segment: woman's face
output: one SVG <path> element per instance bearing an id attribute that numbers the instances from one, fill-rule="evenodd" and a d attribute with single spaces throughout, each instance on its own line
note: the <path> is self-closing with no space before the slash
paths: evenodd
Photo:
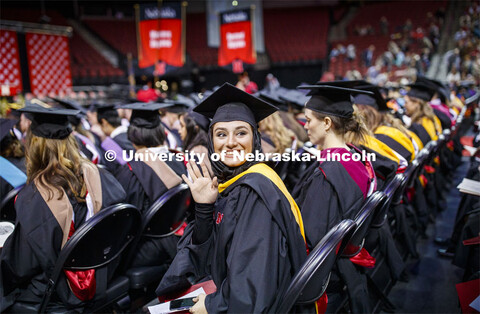
<path id="1" fill-rule="evenodd" d="M 411 98 L 407 95 L 406 97 L 405 95 L 405 108 L 406 114 L 407 116 L 411 116 L 415 113 L 413 112 L 420 110 L 420 103 L 415 98 Z"/>
<path id="2" fill-rule="evenodd" d="M 184 116 L 182 115 L 179 120 L 179 126 L 180 124 L 179 133 L 182 141 L 185 141 L 187 134 L 186 124 L 185 123 Z"/>
<path id="3" fill-rule="evenodd" d="M 243 121 L 232 121 L 230 122 L 218 122 L 213 127 L 213 140 L 214 152 L 220 154 L 222 157 L 221 161 L 226 165 L 230 167 L 237 167 L 245 163 L 245 157 L 247 153 L 253 153 L 253 131 L 251 126 L 247 123 Z M 236 150 L 237 154 L 233 154 Z M 239 156 L 245 156 L 242 158 Z"/>
<path id="4" fill-rule="evenodd" d="M 312 110 L 306 108 L 305 113 L 306 122 L 304 127 L 307 131 L 308 136 L 312 144 L 322 146 L 325 139 L 326 134 L 325 129 L 326 125 L 324 120 L 320 120 L 316 118 L 313 114 Z"/>

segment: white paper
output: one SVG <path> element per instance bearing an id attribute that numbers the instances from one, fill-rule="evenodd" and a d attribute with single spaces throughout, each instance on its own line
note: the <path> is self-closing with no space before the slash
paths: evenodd
<path id="1" fill-rule="evenodd" d="M 170 313 L 170 302 L 171 301 L 152 306 L 148 307 L 149 312 L 152 314 L 159 314 Z M 192 298 L 196 297 L 200 294 L 205 293 L 204 289 L 202 287 L 185 295 L 178 299 Z"/>
<path id="2" fill-rule="evenodd" d="M 4 244 L 6 240 L 13 232 L 15 227 L 14 224 L 13 224 L 9 222 L 3 221 L 1 222 L 0 223 L 0 248 L 3 247 Z"/>
<path id="3" fill-rule="evenodd" d="M 477 148 L 470 146 L 464 145 L 463 148 L 471 155 L 469 156 L 473 156 L 476 153 L 477 149 Z"/>
<path id="4" fill-rule="evenodd" d="M 457 187 L 460 191 L 460 192 L 475 195 L 480 196 L 480 182 L 478 181 L 473 180 L 465 178 L 463 180 Z"/>
<path id="5" fill-rule="evenodd" d="M 479 311 L 480 313 L 480 296 L 478 296 L 473 302 L 469 304 L 469 306 L 477 311 Z"/>

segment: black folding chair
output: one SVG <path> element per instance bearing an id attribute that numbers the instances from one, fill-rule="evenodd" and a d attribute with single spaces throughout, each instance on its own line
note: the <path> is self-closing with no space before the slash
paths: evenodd
<path id="1" fill-rule="evenodd" d="M 49 278 L 48 283 L 40 308 L 39 313 L 44 313 L 50 300 L 51 295 L 55 292 L 56 287 L 63 270 L 81 270 L 96 269 L 106 266 L 120 256 L 125 249 L 134 239 L 138 235 L 141 218 L 140 212 L 132 205 L 126 204 L 117 204 L 102 210 L 87 221 L 72 235 L 63 248 L 60 253 L 52 273 Z M 127 294 L 129 285 L 127 277 L 120 278 L 116 277 L 108 284 L 106 292 L 107 298 L 103 300 L 97 309 L 93 308 L 93 311 L 98 310 L 114 302 Z M 94 302 L 95 298 L 91 301 Z"/>
<path id="2" fill-rule="evenodd" d="M 143 238 L 147 238 L 156 239 L 171 236 L 181 228 L 186 219 L 187 212 L 192 204 L 191 195 L 188 185 L 183 183 L 169 190 L 158 199 L 143 215 L 142 220 L 141 234 L 137 241 L 139 241 Z M 165 265 L 137 267 L 126 270 L 130 281 L 130 287 L 134 289 L 141 289 L 156 281 L 158 282 L 166 271 Z M 137 242 L 132 247 L 127 265 L 131 264 L 136 252 Z M 179 225 L 174 228 L 172 227 L 176 224 Z"/>
<path id="3" fill-rule="evenodd" d="M 383 203 L 381 208 L 376 212 L 371 224 L 371 228 L 381 228 L 387 219 L 388 210 L 392 204 L 396 204 L 398 196 L 401 192 L 402 185 L 405 181 L 405 175 L 402 173 L 398 173 L 391 182 L 390 181 L 383 191 L 385 193 L 386 197 Z"/>
<path id="4" fill-rule="evenodd" d="M 375 214 L 383 205 L 386 199 L 386 195 L 381 191 L 377 191 L 369 196 L 357 215 L 354 220 L 356 228 L 345 249 L 341 257 L 352 257 L 356 255 L 360 252 L 364 245 L 365 237 L 373 219 Z"/>
<path id="5" fill-rule="evenodd" d="M 1 201 L 0 206 L 0 221 L 8 221 L 15 222 L 16 218 L 16 212 L 14 206 L 15 197 L 17 196 L 19 192 L 24 186 L 25 185 L 22 185 L 8 192 L 5 196 Z"/>
<path id="6" fill-rule="evenodd" d="M 338 257 L 342 252 L 350 238 L 356 226 L 352 220 L 344 220 L 330 230 L 309 255 L 307 259 L 292 280 L 289 286 L 283 294 L 278 297 L 279 303 L 276 309 L 271 312 L 280 313 L 288 313 L 295 304 L 306 304 L 313 303 L 322 296 L 327 287 L 331 271 Z"/>

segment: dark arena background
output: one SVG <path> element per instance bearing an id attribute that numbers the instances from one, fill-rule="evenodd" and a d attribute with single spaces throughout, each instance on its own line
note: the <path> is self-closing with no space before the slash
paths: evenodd
<path id="1" fill-rule="evenodd" d="M 171 186 L 157 176 L 147 182 L 123 183 L 126 174 L 136 173 L 138 165 L 119 158 L 121 151 L 154 147 L 181 154 L 186 153 L 196 133 L 202 127 L 202 147 L 207 152 L 210 119 L 195 120 L 191 110 L 227 83 L 280 108 L 274 119 L 259 122 L 263 152 L 320 154 L 323 142 L 311 138 L 317 136 L 307 113 L 312 98 L 331 105 L 355 104 L 355 114 L 364 119 L 354 133 L 365 127 L 368 131 L 357 146 L 364 152 L 373 152 L 380 160 L 373 164 L 377 185 L 354 214 L 339 213 L 333 230 L 344 231 L 335 248 L 327 234 L 318 246 L 309 247 L 308 261 L 289 286 L 278 293 L 265 312 L 310 310 L 317 299 L 317 312 L 352 313 L 480 313 L 480 0 L 199 0 L 181 1 L 143 0 L 93 1 L 79 0 L 49 1 L 0 0 L 0 191 L 0 313 L 56 311 L 67 312 L 146 313 L 153 306 L 185 295 L 187 287 L 161 295 L 155 292 L 175 255 L 175 246 L 189 224 L 197 219 L 194 199 L 176 168 L 164 165 L 177 181 Z M 29 150 L 33 128 L 45 123 L 48 130 L 64 120 L 63 130 L 70 122 L 81 155 L 115 180 L 110 186 L 122 185 L 128 200 L 110 210 L 115 220 L 97 221 L 85 219 L 82 236 L 71 233 L 60 246 L 61 233 L 57 225 L 53 263 L 42 264 L 43 256 L 36 255 L 32 239 L 43 238 L 34 232 L 24 238 L 19 206 L 27 203 L 21 192 L 35 189 L 34 171 Z M 281 161 L 269 163 L 303 213 L 298 186 L 307 181 L 307 173 L 322 170 L 319 162 Z M 160 145 L 137 145 L 132 138 L 132 110 L 154 119 L 166 137 Z M 150 254 L 159 248 L 155 245 L 142 254 L 159 257 L 158 261 L 140 267 L 132 262 L 147 240 L 164 244 L 173 239 L 173 256 Z M 76 291 L 65 277 L 73 275 L 77 279 L 96 268 L 97 292 Z M 338 198 L 338 207 L 351 195 L 348 185 L 329 195 L 328 200 Z M 323 85 L 357 89 L 321 94 Z M 33 216 L 42 229 L 55 219 Z M 67 151 L 54 156 L 43 153 L 44 160 L 64 160 Z M 67 193 L 76 216 L 77 193 Z M 209 294 L 219 289 L 209 280 L 203 289 Z M 200 284 L 191 276 L 177 284 Z M 360 90 L 367 92 L 370 103 L 362 103 Z M 357 277 L 346 276 L 344 261 Z M 223 214 L 215 215 L 215 228 L 222 222 Z M 64 113 L 57 108 L 77 110 L 76 115 Z M 318 214 L 319 224 L 333 218 Z M 28 212 L 37 211 L 37 204 L 29 203 Z M 68 190 L 75 184 L 55 182 Z M 84 189 L 82 203 L 91 201 Z M 112 151 L 120 162 L 108 160 Z M 299 308 L 300 300 L 315 296 Z M 112 266 L 108 277 L 100 271 Z M 32 271 L 29 258 L 38 262 Z M 150 166 L 157 174 L 166 170 Z M 110 122 L 107 111 L 119 122 Z M 69 170 L 69 179 L 79 175 Z M 50 133 L 46 140 L 57 141 Z M 318 200 L 320 209 L 327 200 Z M 180 163 L 185 175 L 187 164 Z M 348 218 L 356 223 L 347 227 Z"/>

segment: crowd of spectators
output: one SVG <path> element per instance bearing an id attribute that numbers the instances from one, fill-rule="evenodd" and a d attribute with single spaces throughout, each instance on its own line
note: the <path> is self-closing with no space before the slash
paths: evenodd
<path id="1" fill-rule="evenodd" d="M 471 1 L 466 10 L 459 20 L 460 28 L 454 35 L 455 45 L 456 48 L 446 53 L 444 57 L 444 61 L 446 64 L 448 73 L 447 80 L 450 86 L 458 85 L 462 81 L 475 81 L 477 84 L 480 80 L 480 1 Z"/>

